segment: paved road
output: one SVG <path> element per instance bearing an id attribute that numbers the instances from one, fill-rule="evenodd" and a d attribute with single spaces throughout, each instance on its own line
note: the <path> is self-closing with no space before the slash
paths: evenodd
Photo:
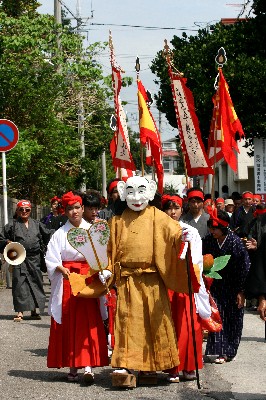
<path id="1" fill-rule="evenodd" d="M 96 377 L 94 385 L 87 387 L 80 383 L 67 383 L 66 378 L 66 370 L 46 369 L 46 359 L 49 330 L 50 318 L 46 313 L 40 321 L 33 321 L 26 318 L 20 323 L 13 322 L 14 311 L 13 310 L 11 289 L 0 289 L 0 315 L 1 349 L 0 382 L 0 399 L 19 399 L 23 400 L 62 399 L 76 399 L 101 400 L 106 399 L 125 400 L 129 399 L 140 400 L 161 400 L 201 400 L 205 399 L 226 400 L 266 400 L 266 343 L 264 339 L 264 323 L 259 320 L 256 313 L 246 312 L 244 322 L 244 332 L 238 355 L 235 361 L 221 365 L 206 363 L 200 375 L 202 389 L 198 390 L 196 382 L 181 382 L 177 384 L 167 384 L 164 375 L 160 375 L 159 384 L 155 387 L 138 387 L 132 390 L 124 390 L 112 388 L 110 376 L 111 368 L 107 367 L 95 369 Z M 46 279 L 45 289 L 48 297 L 50 287 Z"/>

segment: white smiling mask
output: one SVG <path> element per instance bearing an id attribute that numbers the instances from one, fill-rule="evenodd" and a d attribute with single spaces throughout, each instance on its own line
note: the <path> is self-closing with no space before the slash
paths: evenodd
<path id="1" fill-rule="evenodd" d="M 156 182 L 152 180 L 150 181 L 143 177 L 138 176 L 134 176 L 127 179 L 126 183 L 123 181 L 119 181 L 117 185 L 117 189 L 121 200 L 127 202 L 128 207 L 134 211 L 140 211 L 145 209 L 149 202 L 149 201 L 153 200 L 156 192 L 157 186 Z"/>

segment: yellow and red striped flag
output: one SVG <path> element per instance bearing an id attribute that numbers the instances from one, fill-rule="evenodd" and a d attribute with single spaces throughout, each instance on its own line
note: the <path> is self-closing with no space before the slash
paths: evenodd
<path id="1" fill-rule="evenodd" d="M 139 115 L 140 137 L 141 144 L 146 147 L 149 151 L 149 158 L 152 158 L 155 166 L 158 183 L 158 189 L 159 193 L 163 193 L 163 178 L 164 174 L 162 162 L 162 148 L 161 144 L 160 135 L 153 117 L 149 109 L 147 104 L 148 100 L 149 100 L 145 89 L 141 81 L 139 80 L 137 81 L 138 87 L 138 93 Z"/>

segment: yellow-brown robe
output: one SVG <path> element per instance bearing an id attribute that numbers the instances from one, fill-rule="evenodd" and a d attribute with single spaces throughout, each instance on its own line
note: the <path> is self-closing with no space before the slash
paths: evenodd
<path id="1" fill-rule="evenodd" d="M 108 248 L 108 252 L 118 290 L 115 324 L 115 345 L 111 362 L 113 367 L 121 367 L 146 371 L 159 371 L 171 368 L 179 364 L 178 352 L 175 331 L 171 315 L 171 311 L 167 292 L 167 288 L 180 292 L 188 292 L 186 264 L 178 258 L 182 233 L 180 225 L 164 213 L 154 207 L 149 206 L 142 211 L 136 212 L 130 209 L 126 209 L 121 216 L 113 217 L 110 224 L 111 234 Z M 199 282 L 199 274 L 197 270 L 197 278 Z"/>

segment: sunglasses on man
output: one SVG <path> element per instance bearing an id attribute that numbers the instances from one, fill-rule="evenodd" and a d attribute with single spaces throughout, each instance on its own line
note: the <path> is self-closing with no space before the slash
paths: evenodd
<path id="1" fill-rule="evenodd" d="M 20 207 L 18 210 L 18 211 L 23 212 L 29 212 L 32 210 L 30 208 L 26 208 Z"/>

